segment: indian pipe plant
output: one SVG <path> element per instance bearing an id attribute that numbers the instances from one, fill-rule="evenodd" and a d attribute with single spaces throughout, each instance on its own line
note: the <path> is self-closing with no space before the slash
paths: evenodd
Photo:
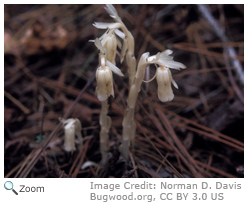
<path id="1" fill-rule="evenodd" d="M 96 22 L 92 25 L 99 29 L 106 29 L 106 32 L 100 37 L 92 40 L 99 51 L 99 66 L 96 72 L 96 80 L 97 82 L 96 93 L 98 100 L 102 102 L 102 105 L 99 120 L 101 129 L 100 132 L 100 149 L 103 160 L 108 152 L 109 130 L 111 126 L 111 118 L 107 115 L 108 111 L 108 98 L 112 95 L 114 98 L 113 79 L 112 72 L 120 76 L 124 76 L 120 69 L 116 65 L 116 57 L 117 47 L 122 50 L 120 58 L 121 64 L 125 59 L 128 68 L 129 86 L 129 91 L 127 101 L 127 106 L 122 124 L 122 143 L 120 147 L 120 152 L 127 161 L 129 157 L 129 148 L 133 148 L 134 144 L 136 129 L 136 124 L 134 118 L 135 109 L 137 98 L 141 88 L 141 85 L 144 80 L 146 69 L 150 64 L 154 64 L 156 67 L 156 74 L 149 82 L 156 78 L 158 87 L 158 97 L 161 102 L 165 102 L 173 100 L 174 96 L 171 85 L 178 89 L 178 87 L 172 76 L 170 69 L 174 69 L 178 70 L 186 68 L 184 64 L 174 61 L 171 56 L 172 52 L 171 50 L 166 50 L 162 52 L 158 52 L 156 55 L 150 56 L 149 52 L 143 53 L 137 65 L 136 60 L 134 53 L 135 42 L 131 33 L 122 21 L 113 5 L 107 4 L 105 9 L 114 20 L 116 22 L 110 23 Z"/>

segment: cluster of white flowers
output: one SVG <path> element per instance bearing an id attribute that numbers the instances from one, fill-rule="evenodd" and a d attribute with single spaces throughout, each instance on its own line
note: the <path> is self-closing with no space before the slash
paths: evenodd
<path id="1" fill-rule="evenodd" d="M 96 22 L 93 24 L 96 28 L 101 29 L 106 29 L 106 31 L 101 37 L 94 40 L 96 46 L 100 51 L 100 61 L 100 66 L 97 70 L 96 76 L 97 84 L 96 92 L 97 96 L 100 101 L 105 101 L 111 94 L 114 98 L 112 71 L 118 75 L 123 77 L 123 75 L 119 68 L 116 67 L 116 60 L 115 62 L 117 47 L 121 48 L 121 63 L 125 56 L 127 51 L 133 53 L 134 51 L 133 38 L 123 23 L 116 10 L 112 5 L 108 5 L 104 8 L 116 22 L 114 23 L 110 23 Z M 173 100 L 174 96 L 171 86 L 172 83 L 177 90 L 178 88 L 177 84 L 173 79 L 169 68 L 178 70 L 181 68 L 187 68 L 184 64 L 174 61 L 170 54 L 172 54 L 172 50 L 166 50 L 153 56 L 148 55 L 145 63 L 152 64 L 156 64 L 159 66 L 155 74 L 158 86 L 158 96 L 161 102 L 165 102 Z M 120 40 L 121 38 L 123 42 L 123 46 Z"/>
<path id="2" fill-rule="evenodd" d="M 106 32 L 99 38 L 94 39 L 96 40 L 91 40 L 92 43 L 93 41 L 100 52 L 99 57 L 100 66 L 97 70 L 96 75 L 97 85 L 96 92 L 97 96 L 100 101 L 105 101 L 111 94 L 114 98 L 113 83 L 112 75 L 111 71 L 118 75 L 122 77 L 123 75 L 121 71 L 116 65 L 116 57 L 117 47 L 121 48 L 121 63 L 125 57 L 127 52 L 132 53 L 134 49 L 133 42 L 133 38 L 131 34 L 127 29 L 119 17 L 117 12 L 113 6 L 108 4 L 105 8 L 110 15 L 116 22 L 114 23 L 110 23 L 96 22 L 93 24 L 96 28 L 101 29 L 106 29 Z M 121 39 L 123 42 L 122 44 Z"/>
<path id="3" fill-rule="evenodd" d="M 156 78 L 158 86 L 158 98 L 163 102 L 171 101 L 174 97 L 173 91 L 171 86 L 173 84 L 175 88 L 179 88 L 173 78 L 170 69 L 175 69 L 186 68 L 186 66 L 181 63 L 174 61 L 171 56 L 172 52 L 171 50 L 166 50 L 151 57 L 148 52 L 143 54 L 142 55 L 137 66 L 134 51 L 135 44 L 133 36 L 123 23 L 116 10 L 112 5 L 106 5 L 105 9 L 115 21 L 114 23 L 107 23 L 97 22 L 92 25 L 99 29 L 106 29 L 106 32 L 100 37 L 92 41 L 99 50 L 99 67 L 96 72 L 96 79 L 97 83 L 96 92 L 97 97 L 102 103 L 102 108 L 100 116 L 100 120 L 101 130 L 100 134 L 101 140 L 101 151 L 102 157 L 106 156 L 108 149 L 107 147 L 108 135 L 111 123 L 110 118 L 107 114 L 108 105 L 107 100 L 111 94 L 114 98 L 113 79 L 112 71 L 113 72 L 120 76 L 124 76 L 120 69 L 116 65 L 116 56 L 117 48 L 121 48 L 120 60 L 121 64 L 125 58 L 127 63 L 129 78 L 129 93 L 127 101 L 127 108 L 125 112 L 123 123 L 123 132 L 122 143 L 120 150 L 125 159 L 128 160 L 128 148 L 134 144 L 136 126 L 134 118 L 134 110 L 136 105 L 138 93 L 140 92 L 142 83 L 145 75 L 146 67 L 151 64 L 155 64 L 157 68 L 155 76 L 149 82 Z"/>

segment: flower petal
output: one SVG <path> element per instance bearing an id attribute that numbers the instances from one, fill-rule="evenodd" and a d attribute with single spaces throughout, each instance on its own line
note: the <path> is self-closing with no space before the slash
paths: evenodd
<path id="1" fill-rule="evenodd" d="M 161 64 L 162 66 L 174 69 L 180 70 L 180 68 L 184 68 L 183 69 L 187 67 L 183 64 L 179 62 L 173 61 L 163 61 Z"/>
<path id="2" fill-rule="evenodd" d="M 173 52 L 172 50 L 168 49 L 164 51 L 159 55 L 162 57 L 171 55 Z"/>
<path id="3" fill-rule="evenodd" d="M 179 62 L 174 61 L 172 56 L 168 56 L 171 54 L 172 54 L 172 50 L 166 49 L 168 50 L 163 51 L 162 53 L 158 53 L 155 55 L 151 56 L 148 58 L 148 62 L 151 64 L 152 63 L 158 64 L 163 67 L 171 68 L 175 69 L 180 70 L 181 67 L 183 69 L 187 67 L 183 64 Z"/>
<path id="4" fill-rule="evenodd" d="M 110 23 L 100 22 L 96 22 L 92 25 L 99 29 L 116 29 L 120 27 L 122 25 L 119 23 Z"/>
<path id="5" fill-rule="evenodd" d="M 120 19 L 120 16 L 119 18 L 118 13 L 112 4 L 106 4 L 105 10 L 108 12 L 111 17 L 116 19 Z"/>
<path id="6" fill-rule="evenodd" d="M 115 29 L 115 34 L 117 35 L 122 39 L 124 39 L 126 35 L 121 31 L 119 29 Z"/>
<path id="7" fill-rule="evenodd" d="M 172 83 L 175 88 L 178 89 L 178 85 L 177 84 L 174 80 L 175 79 L 172 79 Z"/>
<path id="8" fill-rule="evenodd" d="M 106 39 L 104 39 L 101 41 L 105 40 L 104 45 L 102 42 L 102 45 L 106 48 L 107 52 L 106 55 L 106 59 L 108 60 L 115 65 L 117 63 L 115 62 L 117 47 L 117 41 L 115 33 L 112 33 L 108 35 L 107 34 Z"/>
<path id="9" fill-rule="evenodd" d="M 124 75 L 118 67 L 117 67 L 109 61 L 107 59 L 106 64 L 111 70 L 112 71 L 116 74 L 122 77 L 124 76 Z"/>
<path id="10" fill-rule="evenodd" d="M 65 125 L 64 130 L 65 130 L 64 147 L 65 151 L 70 152 L 75 150 L 75 130 L 74 119 L 72 120 Z"/>
<path id="11" fill-rule="evenodd" d="M 171 86 L 171 74 L 169 69 L 167 68 L 158 67 L 156 73 L 157 71 L 157 78 L 156 76 L 158 87 L 158 98 L 159 98 L 161 102 L 165 102 L 173 100 L 174 96 Z"/>
<path id="12" fill-rule="evenodd" d="M 100 53 L 106 53 L 106 48 L 103 47 L 100 40 L 97 38 L 96 37 L 94 44 L 95 42 L 95 46 L 102 52 Z"/>
<path id="13" fill-rule="evenodd" d="M 114 98 L 113 84 L 113 81 L 112 72 L 108 66 L 104 66 L 106 67 L 99 67 L 96 72 L 96 79 L 97 83 L 96 92 L 97 98 L 101 101 L 106 101 L 111 94 Z"/>
<path id="14" fill-rule="evenodd" d="M 82 146 L 83 142 L 82 134 L 81 133 L 81 129 L 82 129 L 80 120 L 76 118 L 75 121 L 74 125 L 75 123 L 75 133 L 79 140 L 80 145 Z"/>

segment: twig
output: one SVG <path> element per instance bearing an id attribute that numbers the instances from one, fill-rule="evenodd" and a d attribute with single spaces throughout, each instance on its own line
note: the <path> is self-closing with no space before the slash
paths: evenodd
<path id="1" fill-rule="evenodd" d="M 142 131 L 144 135 L 147 139 L 149 142 L 155 149 L 163 159 L 170 167 L 171 171 L 172 169 L 173 171 L 178 177 L 183 178 L 183 177 L 176 169 L 167 159 L 164 155 L 163 157 L 163 155 L 159 150 L 153 143 L 145 134 L 143 131 Z M 138 125 L 140 124 L 137 124 L 140 129 L 142 128 Z"/>
<path id="2" fill-rule="evenodd" d="M 79 163 L 78 162 L 77 166 L 74 171 L 72 175 L 71 176 L 72 178 L 76 178 L 76 175 L 77 177 L 79 171 L 81 168 L 84 158 L 85 158 L 89 143 L 91 139 L 87 140 L 87 141 L 84 145 L 82 149 L 83 150 L 83 154 L 79 156 L 81 156 Z"/>
<path id="3" fill-rule="evenodd" d="M 206 95 L 205 98 L 206 100 L 210 100 L 209 99 L 219 95 L 224 89 L 223 87 L 220 87 L 216 90 L 214 90 Z M 186 112 L 189 112 L 194 109 L 201 105 L 203 103 L 202 100 L 203 99 L 200 99 L 196 101 L 192 104 L 183 110 Z"/>
<path id="4" fill-rule="evenodd" d="M 233 143 L 223 139 L 218 136 L 216 136 L 212 134 L 208 133 L 204 131 L 202 131 L 198 129 L 185 125 L 182 123 L 172 121 L 171 124 L 184 128 L 187 128 L 185 129 L 190 130 L 199 134 L 206 136 L 215 140 L 221 142 L 237 149 L 241 151 L 244 151 L 244 147 L 242 147 Z"/>
<path id="5" fill-rule="evenodd" d="M 6 91 L 4 91 L 4 95 L 17 106 L 26 114 L 29 114 L 30 112 L 30 110 L 26 107 L 19 101 Z"/>
<path id="6" fill-rule="evenodd" d="M 177 136 L 174 130 L 169 121 L 164 114 L 164 113 L 157 109 L 156 108 L 156 113 L 157 113 L 164 126 L 165 127 L 172 138 L 176 145 L 183 154 L 194 167 L 196 169 L 200 171 L 201 172 L 203 172 L 197 165 L 195 162 L 195 161 L 191 155 L 189 153 L 180 140 Z"/>
<path id="7" fill-rule="evenodd" d="M 204 49 L 185 46 L 181 46 L 177 44 L 172 47 L 182 50 L 189 51 L 195 53 L 204 54 L 202 55 L 210 56 L 214 58 L 222 58 L 222 59 L 226 56 L 222 53 L 206 50 Z M 240 65 L 240 61 L 244 61 L 244 57 L 242 56 L 233 55 L 229 53 L 229 54 L 225 55 L 229 58 L 233 60 L 237 60 L 239 63 Z M 237 68 L 236 70 L 238 70 L 238 67 L 235 65 L 233 66 Z M 241 68 L 242 70 L 242 67 Z"/>
<path id="8" fill-rule="evenodd" d="M 11 175 L 17 171 L 23 164 L 23 161 L 20 161 L 22 162 L 18 162 L 20 163 L 14 167 L 8 174 L 4 176 L 4 178 L 8 178 L 12 176 Z"/>
<path id="9" fill-rule="evenodd" d="M 160 176 L 155 173 L 151 172 L 148 168 L 142 165 L 139 164 L 137 165 L 138 169 L 139 169 L 150 175 L 154 178 L 160 178 Z"/>
<path id="10" fill-rule="evenodd" d="M 232 85 L 233 89 L 235 92 L 241 103 L 244 104 L 244 97 L 240 89 L 235 81 L 235 80 L 233 76 L 232 71 L 229 69 L 227 69 L 227 71 L 229 78 L 230 82 Z M 230 63 L 228 58 L 226 57 L 225 56 L 225 61 L 227 66 L 230 66 Z"/>
<path id="11" fill-rule="evenodd" d="M 221 175 L 229 178 L 238 178 L 236 176 L 229 174 L 221 170 L 214 167 L 208 166 L 208 164 L 205 164 L 201 162 L 196 160 L 196 163 L 201 166 L 205 168 L 209 169 L 209 170 Z"/>
<path id="12" fill-rule="evenodd" d="M 142 108 L 145 113 L 150 119 L 157 128 L 161 134 L 167 141 L 171 146 L 173 148 L 174 152 L 178 153 L 183 162 L 185 163 L 188 168 L 192 172 L 195 177 L 203 177 L 202 174 L 197 171 L 194 166 L 191 166 L 191 165 L 187 159 L 176 147 L 174 143 L 168 136 L 166 132 L 163 128 L 161 123 L 160 122 L 154 115 L 150 115 L 145 109 L 142 105 L 143 104 L 139 104 L 141 108 Z"/>
<path id="13" fill-rule="evenodd" d="M 135 172 L 135 177 L 138 178 L 137 167 L 136 167 L 134 159 L 131 152 L 129 152 L 129 156 L 133 166 L 134 174 Z"/>
<path id="14" fill-rule="evenodd" d="M 214 30 L 216 34 L 220 37 L 221 40 L 225 43 L 229 42 L 229 40 L 218 24 L 214 18 L 211 14 L 206 6 L 201 4 L 198 4 L 197 6 L 204 17 L 210 24 Z M 244 76 L 243 69 L 240 62 L 237 58 L 237 56 L 236 52 L 233 48 L 233 47 L 229 45 L 226 49 L 227 49 L 227 53 L 233 58 L 232 62 L 234 66 L 234 67 L 238 68 L 236 69 L 236 73 L 241 84 L 244 85 Z"/>
<path id="15" fill-rule="evenodd" d="M 173 44 L 173 46 L 186 47 L 194 47 L 199 46 L 205 48 L 218 48 L 231 46 L 234 47 L 244 47 L 244 42 L 234 42 L 218 43 L 196 43 L 198 44 L 192 43 L 188 43 L 180 42 L 182 43 L 177 43 Z"/>
<path id="16" fill-rule="evenodd" d="M 213 133 L 213 134 L 210 135 L 215 135 L 226 140 L 227 141 L 233 142 L 234 143 L 242 147 L 243 149 L 244 145 L 243 142 L 241 142 L 233 138 L 219 132 L 203 125 L 196 122 L 192 120 L 190 120 L 175 113 L 171 111 L 164 109 L 162 110 L 186 122 L 187 125 L 188 123 L 193 125 L 205 131 Z M 173 124 L 175 124 L 175 122 L 170 122 Z M 161 108 L 161 106 L 158 107 Z"/>

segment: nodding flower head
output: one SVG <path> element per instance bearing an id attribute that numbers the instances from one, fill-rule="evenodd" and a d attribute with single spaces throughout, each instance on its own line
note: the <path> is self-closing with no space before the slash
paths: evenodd
<path id="1" fill-rule="evenodd" d="M 106 58 L 106 59 L 110 61 L 111 63 L 115 65 L 116 64 L 115 57 L 116 59 L 117 43 L 117 39 L 115 34 L 113 30 L 109 31 L 108 35 L 105 40 L 105 43 L 102 45 L 107 49 Z"/>
<path id="2" fill-rule="evenodd" d="M 170 71 L 170 68 L 180 70 L 181 67 L 183 69 L 187 67 L 183 64 L 179 62 L 174 61 L 172 57 L 168 55 L 172 54 L 172 50 L 166 50 L 161 53 L 159 53 L 153 56 L 148 57 L 147 60 L 150 64 L 156 64 L 159 66 L 156 71 L 156 74 L 155 74 L 158 86 L 158 98 L 159 98 L 161 102 L 165 102 L 173 100 L 174 96 L 171 86 L 171 84 L 173 84 L 175 88 L 179 89 L 175 81 L 173 80 L 172 75 Z"/>
<path id="3" fill-rule="evenodd" d="M 112 72 L 120 76 L 123 76 L 123 74 L 120 69 L 107 59 L 106 55 L 108 52 L 107 48 L 103 47 L 100 40 L 97 38 L 95 41 L 95 43 L 96 47 L 100 50 L 99 59 L 100 66 L 99 67 L 96 72 L 96 79 L 97 83 L 96 92 L 97 98 L 101 101 L 106 101 L 111 94 L 114 98 L 113 82 L 113 79 Z"/>
<path id="4" fill-rule="evenodd" d="M 172 76 L 169 68 L 163 67 L 158 67 L 156 73 L 156 78 L 158 86 L 158 97 L 161 102 L 173 101 L 174 95 L 171 86 L 172 81 L 173 83 L 173 85 L 177 88 L 178 88 L 177 84 L 175 82 L 172 78 Z"/>
<path id="5" fill-rule="evenodd" d="M 99 38 L 102 46 L 106 48 L 107 52 L 106 55 L 106 59 L 111 62 L 111 63 L 115 65 L 117 63 L 115 62 L 117 47 L 118 43 L 117 42 L 118 40 L 115 33 L 115 29 L 119 27 L 119 23 L 97 23 L 97 22 L 93 24 L 96 28 L 104 28 L 108 30 Z"/>
<path id="6" fill-rule="evenodd" d="M 128 49 L 128 51 L 132 54 L 130 55 L 134 55 L 134 41 L 133 37 L 125 25 L 122 21 L 113 5 L 109 4 L 107 4 L 105 8 L 105 9 L 109 14 L 115 21 L 115 23 L 96 22 L 92 25 L 99 29 L 107 29 L 105 33 L 99 38 L 103 46 L 107 48 L 108 50 L 107 59 L 113 63 L 115 66 L 115 60 L 117 45 L 121 50 L 121 54 L 120 59 L 121 63 L 122 63 Z M 119 39 L 119 38 L 123 40 L 123 46 Z"/>
<path id="7" fill-rule="evenodd" d="M 113 85 L 113 81 L 112 72 L 109 68 L 108 66 L 101 66 L 97 69 L 96 74 L 96 82 L 97 80 L 96 94 L 98 98 L 98 100 L 103 101 L 107 100 L 110 95 L 111 95 L 114 97 Z"/>
<path id="8" fill-rule="evenodd" d="M 72 152 L 76 150 L 75 145 L 75 136 L 77 136 L 79 140 L 79 143 L 82 145 L 81 125 L 81 122 L 77 119 L 72 118 L 65 120 L 60 118 L 60 120 L 64 125 L 65 136 L 64 139 L 64 148 L 66 152 Z"/>

